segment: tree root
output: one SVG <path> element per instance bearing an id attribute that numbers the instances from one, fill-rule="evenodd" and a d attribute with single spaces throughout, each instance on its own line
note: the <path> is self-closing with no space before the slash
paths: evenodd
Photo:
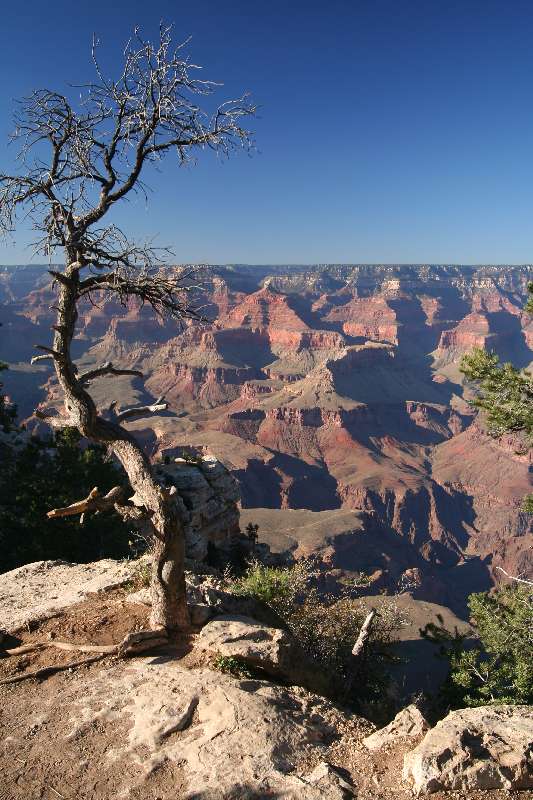
<path id="1" fill-rule="evenodd" d="M 99 654 L 86 659 L 69 662 L 65 664 L 52 665 L 11 677 L 0 681 L 0 685 L 4 685 L 16 683 L 29 679 L 35 678 L 37 679 L 47 677 L 58 672 L 76 668 L 84 665 L 93 663 L 104 658 L 106 654 Z"/>
<path id="2" fill-rule="evenodd" d="M 90 658 L 41 668 L 2 680 L 0 685 L 10 684 L 32 678 L 46 677 L 57 672 L 89 664 L 102 659 L 110 655 L 114 655 L 120 658 L 131 657 L 168 643 L 168 637 L 164 629 L 143 631 L 129 633 L 120 644 L 108 645 L 73 644 L 71 643 L 51 640 L 4 650 L 3 652 L 8 655 L 21 655 L 43 649 L 47 647 L 54 647 L 68 651 L 75 651 L 98 654 Z"/>

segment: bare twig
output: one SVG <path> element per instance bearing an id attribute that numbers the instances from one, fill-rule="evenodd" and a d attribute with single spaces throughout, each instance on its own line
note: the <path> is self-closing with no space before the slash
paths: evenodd
<path id="1" fill-rule="evenodd" d="M 117 422 L 122 422 L 133 417 L 156 413 L 167 410 L 169 405 L 165 401 L 163 396 L 162 396 L 156 400 L 154 404 L 143 406 L 129 408 L 117 414 L 115 418 Z"/>
<path id="2" fill-rule="evenodd" d="M 495 568 L 507 576 L 510 580 L 533 587 L 533 581 L 509 574 L 507 571 L 500 566 L 498 566 Z"/>

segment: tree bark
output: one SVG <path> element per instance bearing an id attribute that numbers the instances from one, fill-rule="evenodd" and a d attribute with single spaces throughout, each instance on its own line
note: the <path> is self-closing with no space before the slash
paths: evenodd
<path id="1" fill-rule="evenodd" d="M 54 363 L 58 380 L 64 392 L 64 402 L 68 417 L 67 423 L 76 426 L 81 434 L 90 440 L 107 445 L 118 458 L 128 476 L 132 488 L 149 516 L 153 530 L 154 554 L 151 589 L 152 600 L 151 627 L 163 627 L 170 631 L 188 627 L 189 621 L 186 599 L 184 571 L 186 510 L 177 495 L 170 495 L 155 480 L 150 462 L 132 435 L 119 424 L 99 417 L 93 400 L 78 379 L 70 353 L 70 348 L 76 325 L 79 278 L 78 253 L 70 251 L 68 265 L 59 287 L 59 299 L 53 348 L 55 352 Z"/>

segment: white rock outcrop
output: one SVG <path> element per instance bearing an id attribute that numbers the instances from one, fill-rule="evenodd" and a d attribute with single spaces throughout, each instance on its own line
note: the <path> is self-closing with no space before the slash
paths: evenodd
<path id="1" fill-rule="evenodd" d="M 123 773 L 129 793 L 142 786 L 142 777 L 136 787 L 130 783 L 128 762 L 141 765 L 144 776 L 166 763 L 181 764 L 188 787 L 180 796 L 184 800 L 201 797 L 216 800 L 229 797 L 281 796 L 287 800 L 343 800 L 352 796 L 349 783 L 340 776 L 338 770 L 321 765 L 310 774 L 302 774 L 294 767 L 300 760 L 320 746 L 320 713 L 315 713 L 311 722 L 306 710 L 309 699 L 300 698 L 299 694 L 262 681 L 240 680 L 206 669 L 189 670 L 176 662 L 145 658 L 132 661 L 126 670 L 121 663 L 84 678 L 84 686 L 64 684 L 48 714 L 62 714 L 70 721 L 65 730 L 65 737 L 82 749 L 85 738 L 89 739 L 95 726 L 115 725 L 118 731 L 113 752 L 108 753 L 107 763 Z M 319 706 L 328 706 L 327 702 L 317 698 Z M 122 721 L 129 723 L 123 729 Z"/>
<path id="2" fill-rule="evenodd" d="M 108 590 L 123 585 L 130 580 L 136 568 L 136 563 L 132 561 L 120 561 L 109 559 L 104 559 L 87 564 L 74 564 L 59 560 L 38 561 L 20 567 L 0 575 L 0 627 L 10 633 L 33 622 L 45 619 L 85 599 L 89 594 Z"/>
<path id="3" fill-rule="evenodd" d="M 213 456 L 197 454 L 194 458 L 177 458 L 168 464 L 157 465 L 156 472 L 158 478 L 167 485 L 175 486 L 189 513 L 189 520 L 186 530 L 187 554 L 188 558 L 200 561 L 206 557 L 209 540 L 216 545 L 227 545 L 233 536 L 239 533 L 240 512 L 237 504 L 240 499 L 240 491 L 237 481 L 221 462 Z"/>
<path id="4" fill-rule="evenodd" d="M 240 615 L 217 616 L 203 627 L 196 641 L 195 648 L 212 656 L 220 656 L 237 658 L 251 667 L 258 668 L 268 675 L 279 678 L 292 684 L 306 686 L 322 693 L 328 693 L 328 677 L 323 675 L 320 667 L 312 662 L 292 635 L 284 630 L 266 625 L 252 618 Z"/>
<path id="5" fill-rule="evenodd" d="M 419 738 L 429 730 L 429 725 L 420 710 L 416 705 L 412 704 L 400 711 L 388 725 L 376 731 L 372 734 L 364 739 L 363 743 L 368 750 L 374 751 L 394 744 L 400 740 Z"/>
<path id="6" fill-rule="evenodd" d="M 502 705 L 462 709 L 452 712 L 428 732 L 420 744 L 404 757 L 403 778 L 412 782 L 414 790 L 420 794 L 439 790 L 512 789 L 533 789 L 533 707 Z"/>

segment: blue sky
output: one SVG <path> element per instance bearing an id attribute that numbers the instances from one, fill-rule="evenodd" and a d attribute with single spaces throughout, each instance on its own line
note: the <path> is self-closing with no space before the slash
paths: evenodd
<path id="1" fill-rule="evenodd" d="M 207 152 L 195 168 L 180 170 L 169 160 L 163 173 L 148 177 L 154 191 L 147 209 L 141 200 L 120 211 L 115 219 L 137 236 L 157 234 L 159 243 L 172 245 L 180 262 L 235 263 L 397 262 L 402 263 L 523 263 L 533 261 L 533 10 L 532 2 L 363 0 L 241 2 L 232 0 L 179 3 L 175 1 L 97 0 L 90 2 L 28 0 L 3 7 L 0 52 L 3 97 L 0 106 L 0 137 L 6 142 L 14 99 L 38 87 L 64 90 L 66 82 L 79 83 L 91 78 L 90 43 L 93 31 L 102 39 L 102 56 L 111 74 L 117 68 L 122 46 L 136 23 L 153 35 L 161 18 L 175 24 L 179 39 L 192 34 L 191 53 L 209 78 L 226 82 L 220 99 L 249 89 L 262 110 L 255 126 L 259 152 L 251 158 L 241 153 L 222 165 Z M 16 242 L 0 248 L 0 263 L 27 263 L 28 232 L 22 228 Z M 0 168 L 7 171 L 14 152 L 0 145 Z"/>

